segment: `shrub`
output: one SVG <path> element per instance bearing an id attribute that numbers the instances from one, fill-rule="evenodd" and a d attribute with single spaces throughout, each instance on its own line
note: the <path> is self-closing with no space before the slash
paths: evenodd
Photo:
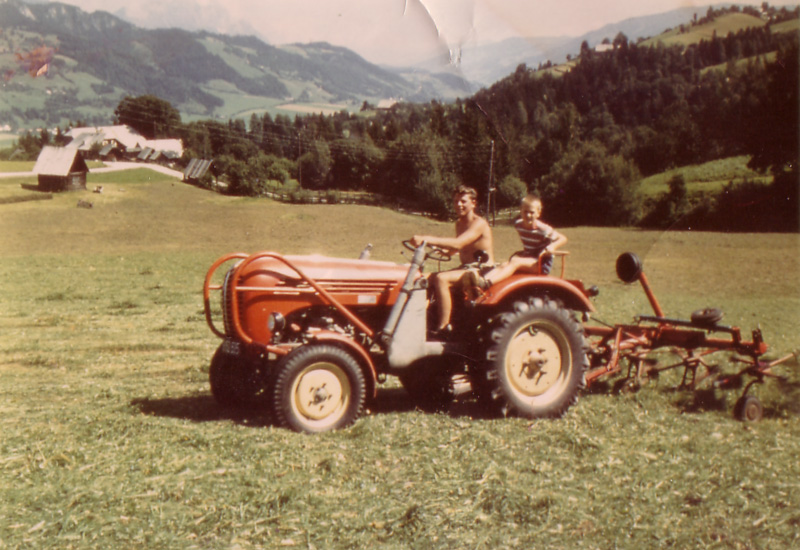
<path id="1" fill-rule="evenodd" d="M 497 185 L 497 206 L 502 207 L 517 206 L 527 192 L 527 185 L 519 178 L 512 175 L 508 175 Z"/>
<path id="2" fill-rule="evenodd" d="M 632 224 L 639 219 L 641 207 L 641 199 L 636 191 L 640 176 L 639 171 L 633 163 L 618 155 L 612 155 L 599 143 L 593 142 L 588 144 L 581 144 L 563 156 L 544 180 L 543 199 L 551 220 L 558 225 L 592 225 L 607 226 Z"/>

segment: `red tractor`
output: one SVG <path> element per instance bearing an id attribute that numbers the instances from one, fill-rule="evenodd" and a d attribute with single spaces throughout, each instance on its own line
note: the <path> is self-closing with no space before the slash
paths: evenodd
<path id="1" fill-rule="evenodd" d="M 594 308 L 589 299 L 598 292 L 576 280 L 565 280 L 563 255 L 560 277 L 519 273 L 487 289 L 454 300 L 454 333 L 444 341 L 427 336 L 432 297 L 423 268 L 426 261 L 450 261 L 447 252 L 424 244 L 415 249 L 407 241 L 403 244 L 415 253 L 407 265 L 367 259 L 345 259 L 316 256 L 285 256 L 272 252 L 228 254 L 217 260 L 208 271 L 203 288 L 207 323 L 223 341 L 211 361 L 209 375 L 212 394 L 220 406 L 266 405 L 280 424 L 300 432 L 320 432 L 348 426 L 362 414 L 366 401 L 376 397 L 378 385 L 394 375 L 421 407 L 439 408 L 463 391 L 472 391 L 481 403 L 499 412 L 533 418 L 561 416 L 576 401 L 582 387 L 602 377 L 623 374 L 623 386 L 633 386 L 645 376 L 675 368 L 684 368 L 681 386 L 693 391 L 704 383 L 720 388 L 745 388 L 735 411 L 742 420 L 757 421 L 762 415 L 761 403 L 749 391 L 753 385 L 775 375 L 772 368 L 796 356 L 795 352 L 770 362 L 760 358 L 768 349 L 758 329 L 746 341 L 739 328 L 721 325 L 722 312 L 715 309 L 698 310 L 688 321 L 666 317 L 646 280 L 639 257 L 627 252 L 617 259 L 617 274 L 625 283 L 641 282 L 655 315 L 639 315 L 633 324 L 601 325 L 587 323 Z M 741 367 L 733 373 L 709 361 L 716 352 L 728 352 Z M 666 349 L 678 360 L 662 367 L 652 355 Z M 211 307 L 211 291 L 221 292 L 220 307 Z M 223 264 L 233 264 L 218 283 L 215 274 Z"/>
<path id="2" fill-rule="evenodd" d="M 561 277 L 517 274 L 475 297 L 455 297 L 454 332 L 444 341 L 428 337 L 431 296 L 423 270 L 426 261 L 449 262 L 449 255 L 441 249 L 423 244 L 415 249 L 407 242 L 403 244 L 414 253 L 409 265 L 368 259 L 368 253 L 356 260 L 316 256 L 286 256 L 272 252 L 229 254 L 218 259 L 208 271 L 204 285 L 205 316 L 212 331 L 224 340 L 212 359 L 209 373 L 212 395 L 221 406 L 239 406 L 257 403 L 267 406 L 280 424 L 300 432 L 320 432 L 348 426 L 362 414 L 367 400 L 376 397 L 378 384 L 395 375 L 421 406 L 436 407 L 448 402 L 459 390 L 472 388 L 478 399 L 496 410 L 532 418 L 560 416 L 576 401 L 589 366 L 588 347 L 579 318 L 595 310 L 588 298 L 594 293 L 579 281 L 563 279 L 563 259 Z M 211 291 L 221 292 L 221 306 L 211 305 Z M 225 264 L 230 265 L 223 277 L 214 275 Z"/>

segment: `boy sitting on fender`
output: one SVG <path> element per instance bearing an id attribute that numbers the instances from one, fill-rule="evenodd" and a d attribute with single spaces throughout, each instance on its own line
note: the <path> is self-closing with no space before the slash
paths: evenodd
<path id="1" fill-rule="evenodd" d="M 484 290 L 514 274 L 520 268 L 539 274 L 549 274 L 553 263 L 553 252 L 567 242 L 567 238 L 556 230 L 539 219 L 542 211 L 542 201 L 537 195 L 529 194 L 521 201 L 520 218 L 515 221 L 515 226 L 523 245 L 523 251 L 514 254 L 509 260 L 482 276 L 476 271 L 469 271 L 469 281 L 475 286 Z"/>

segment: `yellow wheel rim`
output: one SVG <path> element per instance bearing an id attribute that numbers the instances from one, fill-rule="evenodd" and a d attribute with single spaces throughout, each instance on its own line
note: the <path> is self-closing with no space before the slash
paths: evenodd
<path id="1" fill-rule="evenodd" d="M 562 331 L 557 327 L 553 327 L 548 323 L 538 322 L 526 325 L 514 334 L 507 349 L 504 366 L 507 378 L 513 391 L 522 399 L 529 399 L 541 396 L 559 384 L 563 379 L 564 365 L 571 365 L 570 351 Z"/>
<path id="2" fill-rule="evenodd" d="M 331 362 L 322 362 L 312 364 L 303 369 L 295 379 L 291 389 L 291 406 L 297 417 L 309 426 L 317 429 L 326 427 L 334 424 L 345 414 L 351 398 L 351 386 L 346 374 L 341 368 Z"/>

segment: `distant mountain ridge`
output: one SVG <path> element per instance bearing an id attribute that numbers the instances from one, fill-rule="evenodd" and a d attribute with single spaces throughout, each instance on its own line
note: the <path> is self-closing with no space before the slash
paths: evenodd
<path id="1" fill-rule="evenodd" d="M 462 65 L 457 70 L 468 80 L 487 86 L 510 74 L 522 63 L 531 68 L 536 68 L 539 64 L 551 61 L 555 64 L 563 62 L 568 55 L 575 56 L 580 52 L 581 45 L 585 40 L 592 48 L 607 38 L 612 41 L 619 32 L 623 33 L 632 41 L 657 35 L 668 29 L 689 23 L 695 15 L 701 16 L 705 14 L 709 7 L 717 7 L 730 4 L 710 4 L 705 6 L 685 7 L 658 14 L 631 18 L 615 23 L 607 25 L 578 37 L 566 36 L 536 37 L 516 37 L 507 39 L 500 42 L 481 46 L 465 48 L 462 54 Z M 436 65 L 435 61 L 429 61 L 422 66 L 432 70 Z"/>
<path id="2" fill-rule="evenodd" d="M 104 12 L 87 13 L 76 7 L 58 3 L 30 4 L 17 0 L 0 0 L 0 68 L 5 76 L 4 94 L 0 101 L 0 121 L 20 125 L 33 120 L 42 125 L 56 125 L 66 118 L 92 119 L 105 110 L 105 119 L 124 95 L 154 94 L 172 103 L 183 113 L 200 117 L 229 116 L 237 112 L 288 101 L 332 104 L 340 108 L 360 106 L 362 102 L 394 97 L 415 101 L 427 101 L 434 97 L 449 99 L 470 93 L 468 84 L 449 75 L 426 74 L 410 78 L 370 63 L 348 49 L 324 43 L 298 44 L 282 47 L 271 46 L 252 36 L 230 36 L 177 29 L 142 29 Z M 43 70 L 35 83 L 25 76 L 20 59 L 42 45 L 53 51 L 52 58 L 41 64 Z"/>
<path id="3" fill-rule="evenodd" d="M 522 62 L 533 68 L 548 61 L 556 63 L 577 55 L 584 40 L 592 47 L 623 32 L 630 40 L 652 36 L 690 21 L 695 14 L 703 15 L 709 6 L 681 8 L 662 14 L 633 18 L 575 37 L 512 38 L 496 44 L 463 49 L 461 63 L 445 66 L 441 59 L 409 68 L 378 67 L 346 48 L 321 42 L 273 47 L 255 36 L 230 36 L 203 31 L 193 32 L 180 29 L 143 29 L 105 12 L 87 13 L 77 7 L 58 3 L 27 3 L 20 0 L 0 0 L 0 71 L 4 76 L 0 98 L 0 127 L 24 128 L 60 126 L 72 121 L 101 125 L 108 124 L 114 109 L 125 95 L 153 94 L 172 103 L 187 119 L 211 118 L 225 120 L 266 112 L 278 113 L 288 104 L 299 112 L 333 112 L 344 109 L 356 112 L 364 101 L 376 104 L 382 99 L 395 98 L 413 102 L 464 98 L 512 73 Z"/>

